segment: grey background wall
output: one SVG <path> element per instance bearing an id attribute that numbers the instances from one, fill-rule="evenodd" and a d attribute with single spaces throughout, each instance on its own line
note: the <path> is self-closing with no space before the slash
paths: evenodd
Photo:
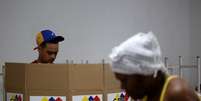
<path id="1" fill-rule="evenodd" d="M 33 51 L 34 46 L 36 46 L 35 41 L 35 36 L 40 30 L 48 28 L 65 37 L 65 41 L 60 44 L 60 51 L 56 60 L 56 63 L 65 63 L 66 59 L 73 60 L 79 63 L 83 60 L 89 60 L 89 63 L 94 63 L 101 62 L 102 58 L 108 61 L 108 55 L 113 47 L 129 37 L 139 32 L 153 31 L 157 36 L 161 45 L 163 55 L 169 57 L 169 64 L 176 64 L 179 55 L 186 57 L 184 63 L 190 64 L 193 56 L 197 55 L 201 55 L 199 44 L 201 35 L 199 34 L 201 25 L 200 15 L 201 5 L 200 0 L 0 0 L 0 59 L 1 63 L 8 62 L 23 62 L 28 63 L 37 58 L 37 51 Z M 186 70 L 188 76 L 191 75 L 189 70 Z M 196 81 L 194 79 L 190 82 Z"/>
<path id="2" fill-rule="evenodd" d="M 191 54 L 193 55 L 197 55 L 201 56 L 201 45 L 200 47 L 201 39 L 201 29 L 200 31 L 201 27 L 201 12 L 200 14 L 201 8 L 201 0 L 191 0 L 191 12 L 190 12 L 192 16 L 191 17 L 191 26 L 190 24 L 191 32 Z"/>
<path id="3" fill-rule="evenodd" d="M 191 56 L 197 56 L 195 55 L 201 56 L 201 45 L 200 47 L 201 39 L 201 18 L 200 20 L 201 16 L 201 0 L 190 0 L 190 7 L 191 5 L 190 9 L 191 7 L 190 14 L 191 15 L 190 18 L 191 19 L 190 22 L 191 20 L 190 25 L 190 52 Z M 198 79 L 194 76 L 189 76 L 190 77 L 187 79 L 191 79 L 190 82 L 194 82 L 195 80 L 193 79 Z M 192 70 L 191 71 L 192 72 L 194 72 L 194 75 L 197 75 L 197 73 L 196 69 Z M 193 74 L 188 74 L 188 73 L 186 74 L 191 75 Z M 186 72 L 190 71 L 190 70 L 189 70 Z"/>
<path id="4" fill-rule="evenodd" d="M 17 0 L 0 0 L 0 13 L 1 11 L 0 20 L 0 25 L 1 35 L 0 44 L 1 46 L 0 57 L 3 61 L 22 62 L 26 62 L 28 63 L 37 57 L 37 51 L 32 50 L 35 45 L 35 34 L 41 30 L 47 28 L 51 29 L 59 34 L 64 36 L 67 39 L 61 45 L 61 49 L 56 62 L 65 62 L 66 59 L 71 59 L 79 61 L 82 59 L 87 59 L 92 62 L 101 61 L 102 58 L 107 59 L 108 55 L 113 47 L 129 37 L 140 31 L 145 32 L 152 30 L 158 36 L 164 56 L 169 56 L 173 61 L 178 55 L 189 56 L 190 52 L 190 5 L 189 0 L 113 0 L 56 0 Z"/>

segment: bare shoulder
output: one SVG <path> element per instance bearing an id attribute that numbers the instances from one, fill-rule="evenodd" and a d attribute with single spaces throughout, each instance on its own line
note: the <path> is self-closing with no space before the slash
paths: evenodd
<path id="1" fill-rule="evenodd" d="M 195 92 L 192 90 L 185 80 L 184 80 L 180 78 L 175 78 L 173 79 L 169 82 L 169 83 L 166 94 L 166 97 L 167 101 L 199 101 L 199 99 Z"/>

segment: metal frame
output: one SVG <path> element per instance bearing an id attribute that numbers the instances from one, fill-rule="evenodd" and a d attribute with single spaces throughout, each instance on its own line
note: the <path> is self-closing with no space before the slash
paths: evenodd
<path id="1" fill-rule="evenodd" d="M 179 56 L 179 64 L 177 65 L 168 65 L 168 61 L 167 63 L 168 59 L 168 57 L 165 57 L 164 60 L 165 67 L 166 67 L 171 70 L 172 70 L 174 69 L 170 66 L 178 66 L 179 70 L 179 75 L 181 78 L 183 74 L 182 71 L 183 68 L 197 68 L 198 76 L 198 83 L 197 81 L 198 92 L 201 93 L 200 87 L 201 81 L 201 63 L 200 58 L 198 55 L 196 58 L 196 64 L 190 65 L 183 65 L 183 63 L 182 56 Z"/>
<path id="2" fill-rule="evenodd" d="M 200 58 L 201 57 L 197 56 L 197 60 L 198 72 L 198 92 L 201 93 L 200 88 L 201 90 L 200 85 L 201 87 L 201 80 L 200 82 L 201 76 L 200 78 L 201 74 L 200 72 L 201 72 L 200 62 Z"/>
<path id="3" fill-rule="evenodd" d="M 182 58 L 183 57 L 179 56 L 179 73 L 182 78 L 182 68 L 197 68 L 198 76 L 197 86 L 198 88 L 198 92 L 201 93 L 200 90 L 200 58 L 198 55 L 196 58 L 196 65 L 182 65 Z"/>
<path id="4" fill-rule="evenodd" d="M 3 92 L 2 90 L 3 94 L 2 92 L 3 96 L 3 101 L 6 101 L 6 97 L 5 88 L 5 66 L 2 66 L 2 73 L 0 73 L 1 78 L 2 76 L 3 82 Z"/>

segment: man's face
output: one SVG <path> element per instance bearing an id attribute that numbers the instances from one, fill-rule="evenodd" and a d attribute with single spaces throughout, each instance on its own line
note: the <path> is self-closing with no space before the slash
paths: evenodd
<path id="1" fill-rule="evenodd" d="M 115 73 L 116 78 L 121 82 L 121 88 L 124 89 L 125 89 L 129 96 L 130 96 L 134 99 L 136 100 L 137 99 L 141 99 L 146 95 L 147 83 L 146 77 L 142 75 L 125 75 L 123 74 Z"/>
<path id="2" fill-rule="evenodd" d="M 46 43 L 45 47 L 40 47 L 39 50 L 39 57 L 42 63 L 53 63 L 57 55 L 58 51 L 58 47 L 59 47 L 58 43 Z"/>

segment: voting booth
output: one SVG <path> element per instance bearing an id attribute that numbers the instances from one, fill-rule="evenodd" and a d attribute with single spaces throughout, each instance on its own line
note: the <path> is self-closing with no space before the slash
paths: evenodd
<path id="1" fill-rule="evenodd" d="M 69 72 L 68 71 L 69 79 L 69 88 L 68 92 L 69 96 L 69 101 L 103 101 L 103 94 L 104 88 L 103 79 L 103 74 L 104 70 L 103 69 L 103 65 L 101 64 L 68 64 L 68 68 Z"/>
<path id="2" fill-rule="evenodd" d="M 120 81 L 118 81 L 115 77 L 114 73 L 113 73 L 109 64 L 104 64 L 103 68 L 104 66 L 104 101 L 131 101 L 131 99 L 127 94 L 125 91 L 120 89 Z"/>
<path id="3" fill-rule="evenodd" d="M 12 63 L 6 63 L 6 70 L 5 83 L 6 95 L 7 101 L 49 101 L 52 99 L 56 99 L 51 101 L 62 101 L 66 101 L 67 97 L 66 95 L 68 95 L 66 89 L 68 89 L 68 72 L 67 65 L 61 64 L 56 64 L 52 65 L 48 64 L 30 64 Z"/>
<path id="4" fill-rule="evenodd" d="M 109 64 L 35 64 L 13 63 L 6 63 L 6 70 L 5 83 L 6 95 L 7 101 L 117 101 L 120 99 L 127 99 L 123 101 L 131 101 L 128 97 L 125 92 L 120 89 L 120 82 L 117 80 L 112 72 Z"/>

